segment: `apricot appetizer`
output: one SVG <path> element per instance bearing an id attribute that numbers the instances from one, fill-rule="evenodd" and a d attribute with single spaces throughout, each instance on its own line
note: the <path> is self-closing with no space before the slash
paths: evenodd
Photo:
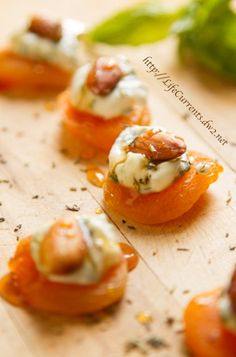
<path id="1" fill-rule="evenodd" d="M 152 225 L 170 221 L 182 215 L 192 207 L 193 205 L 206 190 L 210 184 L 216 180 L 222 168 L 216 161 L 203 154 L 196 152 L 187 151 L 185 143 L 183 139 L 168 132 L 165 129 L 157 127 L 134 126 L 124 130 L 116 140 L 109 154 L 109 173 L 104 185 L 104 198 L 107 207 L 139 223 Z"/>
<path id="2" fill-rule="evenodd" d="M 151 119 L 147 107 L 147 91 L 146 87 L 137 77 L 132 67 L 125 57 L 120 56 L 116 58 L 104 57 L 99 58 L 93 63 L 89 63 L 77 70 L 74 76 L 69 93 L 66 93 L 62 99 L 63 107 L 63 118 L 65 131 L 70 133 L 74 141 L 81 141 L 101 151 L 108 152 L 116 138 L 125 127 L 137 124 L 142 125 L 147 125 Z"/>
<path id="3" fill-rule="evenodd" d="M 50 227 L 19 242 L 14 256 L 9 263 L 10 272 L 0 280 L 0 295 L 10 303 L 23 307 L 29 307 L 41 311 L 69 315 L 75 315 L 96 312 L 120 300 L 124 293 L 127 279 L 127 271 L 134 267 L 134 258 L 127 247 L 117 243 L 116 236 L 112 226 L 106 219 L 104 215 L 92 217 L 84 215 L 76 218 L 61 218 Z M 131 261 L 127 262 L 127 255 L 131 256 Z"/>
<path id="4" fill-rule="evenodd" d="M 69 19 L 58 22 L 38 16 L 33 16 L 25 27 L 11 38 L 8 47 L 0 52 L 0 93 L 29 95 L 34 94 L 43 94 L 42 91 L 49 93 L 63 90 L 68 86 L 72 74 L 75 70 L 84 60 L 85 54 L 83 50 L 82 43 L 78 37 L 81 32 L 81 24 L 75 20 Z"/>
<path id="5" fill-rule="evenodd" d="M 187 345 L 194 357 L 236 357 L 236 271 L 235 269 L 229 288 L 216 290 L 201 294 L 194 298 L 189 304 L 186 309 L 184 318 L 185 322 L 185 332 Z"/>

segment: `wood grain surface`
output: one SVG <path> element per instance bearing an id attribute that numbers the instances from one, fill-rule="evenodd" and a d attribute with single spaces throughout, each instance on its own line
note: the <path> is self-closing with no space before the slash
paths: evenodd
<path id="1" fill-rule="evenodd" d="M 140 256 L 140 264 L 130 275 L 126 294 L 121 304 L 112 311 L 100 314 L 93 319 L 71 319 L 41 315 L 18 309 L 0 300 L 0 357 L 76 357 L 105 357 L 138 356 L 146 352 L 149 356 L 172 357 L 183 357 L 183 333 L 181 319 L 184 306 L 194 294 L 225 284 L 235 263 L 236 249 L 236 158 L 236 146 L 231 144 L 223 146 L 203 127 L 193 118 L 186 119 L 186 108 L 180 105 L 172 95 L 164 91 L 164 87 L 147 72 L 142 60 L 145 56 L 152 56 L 154 63 L 184 89 L 185 95 L 196 105 L 206 118 L 212 118 L 219 132 L 232 143 L 236 143 L 236 119 L 235 115 L 236 87 L 213 77 L 201 69 L 181 65 L 176 56 L 176 42 L 172 39 L 156 45 L 146 46 L 137 49 L 98 47 L 98 52 L 111 54 L 121 52 L 129 56 L 150 88 L 150 105 L 155 123 L 164 126 L 185 138 L 189 148 L 205 152 L 219 160 L 225 168 L 219 179 L 199 201 L 192 210 L 179 220 L 156 227 L 140 226 L 132 222 L 122 223 L 122 217 L 106 211 L 116 227 L 121 240 L 127 241 L 136 248 Z M 66 205 L 78 204 L 81 213 L 95 214 L 97 207 L 104 209 L 102 190 L 91 185 L 86 179 L 84 162 L 77 163 L 62 152 L 60 112 L 56 110 L 54 101 L 49 103 L 44 100 L 15 100 L 0 97 L 0 216 L 6 220 L 0 224 L 0 274 L 7 272 L 7 261 L 14 251 L 17 241 L 66 212 Z M 6 42 L 7 37 L 28 14 L 44 12 L 61 17 L 74 17 L 90 25 L 120 7 L 135 2 L 123 0 L 118 2 L 106 0 L 89 0 L 85 1 L 69 0 L 60 2 L 53 0 L 42 1 L 34 0 L 0 0 L 0 45 Z M 152 337 L 164 340 L 168 346 L 157 350 L 145 343 Z M 142 325 L 136 315 L 146 312 L 153 317 L 149 326 Z M 127 345 L 134 340 L 142 341 L 139 350 L 127 351 Z M 71 191 L 71 186 L 78 190 Z"/>

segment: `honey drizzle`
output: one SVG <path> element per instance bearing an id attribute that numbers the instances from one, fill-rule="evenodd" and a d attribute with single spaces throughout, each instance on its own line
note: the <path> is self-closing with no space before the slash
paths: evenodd
<path id="1" fill-rule="evenodd" d="M 122 242 L 121 244 L 120 242 L 120 247 L 127 262 L 128 270 L 129 271 L 133 270 L 137 265 L 139 261 L 139 257 L 135 249 L 131 246 L 127 244 Z"/>

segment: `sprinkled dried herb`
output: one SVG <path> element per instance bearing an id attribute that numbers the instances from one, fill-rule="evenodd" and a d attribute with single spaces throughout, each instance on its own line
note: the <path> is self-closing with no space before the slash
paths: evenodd
<path id="1" fill-rule="evenodd" d="M 136 230 L 136 227 L 129 225 L 127 227 L 132 230 Z"/>
<path id="2" fill-rule="evenodd" d="M 69 190 L 72 192 L 76 192 L 77 190 L 77 188 L 73 187 L 72 186 Z"/>
<path id="3" fill-rule="evenodd" d="M 226 201 L 226 205 L 228 206 L 232 200 L 232 196 L 230 191 L 228 191 L 228 196 Z"/>
<path id="4" fill-rule="evenodd" d="M 133 303 L 132 300 L 128 299 L 126 299 L 126 302 L 131 305 Z"/>
<path id="5" fill-rule="evenodd" d="M 147 354 L 147 349 L 143 341 L 137 340 L 139 339 L 135 339 L 127 342 L 125 346 L 125 350 L 127 353 L 131 352 L 135 350 L 137 350 L 143 354 Z"/>
<path id="6" fill-rule="evenodd" d="M 156 163 L 151 160 L 150 160 L 147 165 L 147 169 L 150 170 L 157 171 L 158 169 L 157 163 Z"/>
<path id="7" fill-rule="evenodd" d="M 113 181 L 118 183 L 119 182 L 118 177 L 114 171 L 111 173 L 110 172 L 110 177 Z"/>
<path id="8" fill-rule="evenodd" d="M 181 117 L 184 121 L 188 120 L 190 117 L 190 113 L 184 113 Z"/>
<path id="9" fill-rule="evenodd" d="M 81 187 L 80 190 L 83 191 L 87 191 L 87 188 L 85 187 Z"/>
<path id="10" fill-rule="evenodd" d="M 172 326 L 174 324 L 175 320 L 173 317 L 167 317 L 166 322 L 166 323 L 168 326 Z"/>
<path id="11" fill-rule="evenodd" d="M 146 339 L 145 340 L 139 339 L 133 339 L 127 342 L 125 346 L 125 349 L 127 353 L 131 352 L 136 350 L 137 351 L 144 355 L 148 354 L 149 350 L 152 349 L 156 350 L 159 349 L 169 348 L 169 344 L 166 343 L 163 339 L 153 336 Z"/>
<path id="12" fill-rule="evenodd" d="M 18 232 L 22 227 L 22 224 L 18 224 L 14 229 L 14 232 Z"/>
<path id="13" fill-rule="evenodd" d="M 70 206 L 66 205 L 65 208 L 66 210 L 74 212 L 78 212 L 80 209 L 80 207 L 76 204 L 72 205 L 74 206 Z"/>
<path id="14" fill-rule="evenodd" d="M 86 315 L 84 315 L 81 319 L 83 322 L 84 323 L 88 325 L 92 325 L 100 323 L 102 320 L 102 315 L 99 313 L 91 315 L 90 314 Z"/>
<path id="15" fill-rule="evenodd" d="M 150 338 L 146 341 L 147 344 L 154 349 L 169 348 L 169 345 L 162 339 L 156 337 L 152 337 Z"/>
<path id="16" fill-rule="evenodd" d="M 3 179 L 1 179 L 0 182 L 0 184 L 5 184 L 3 183 L 7 184 L 10 183 L 9 180 Z"/>
<path id="17" fill-rule="evenodd" d="M 169 294 L 172 295 L 174 293 L 176 288 L 174 286 L 173 288 L 169 290 Z"/>

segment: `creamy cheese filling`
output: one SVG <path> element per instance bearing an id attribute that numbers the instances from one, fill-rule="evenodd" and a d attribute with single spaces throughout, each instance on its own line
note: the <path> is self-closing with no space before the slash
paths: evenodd
<path id="1" fill-rule="evenodd" d="M 109 172 L 112 179 L 125 187 L 132 188 L 143 194 L 154 192 L 160 192 L 170 186 L 174 181 L 176 179 L 190 169 L 190 164 L 189 159 L 186 153 L 173 160 L 166 161 L 156 164 L 147 159 L 144 154 L 131 152 L 127 152 L 127 147 L 140 135 L 147 131 L 151 128 L 156 131 L 160 130 L 165 132 L 165 129 L 156 127 L 151 127 L 133 126 L 124 130 L 116 140 L 109 154 Z"/>
<path id="2" fill-rule="evenodd" d="M 42 264 L 40 256 L 40 250 L 41 244 L 47 230 L 45 230 L 34 235 L 31 242 L 31 253 L 38 270 L 47 277 L 47 279 L 52 281 L 71 284 L 79 284 L 84 285 L 89 284 L 98 283 L 109 269 L 120 261 L 122 254 L 120 247 L 117 241 L 116 234 L 112 225 L 106 219 L 105 215 L 95 216 L 90 216 L 84 215 L 77 218 L 87 245 L 88 251 L 81 265 L 75 270 L 66 274 L 48 274 L 46 269 Z"/>
<path id="3" fill-rule="evenodd" d="M 234 312 L 233 312 L 231 304 L 226 292 L 221 296 L 221 297 L 219 301 L 220 314 L 222 321 L 226 327 L 232 331 L 232 332 L 236 333 L 236 317 Z"/>
<path id="4" fill-rule="evenodd" d="M 76 71 L 72 83 L 70 93 L 71 103 L 75 108 L 101 117 L 105 119 L 111 119 L 131 111 L 135 104 L 145 105 L 147 100 L 147 88 L 135 74 L 133 69 L 130 64 L 124 56 L 119 56 L 117 59 L 119 65 L 124 75 L 117 84 L 115 88 L 107 95 L 103 96 L 94 94 L 86 85 L 87 77 L 92 65 L 91 63 L 87 64 Z"/>
<path id="5" fill-rule="evenodd" d="M 57 65 L 63 69 L 71 71 L 76 69 L 80 65 L 84 63 L 88 60 L 82 42 L 78 37 L 83 31 L 83 25 L 78 21 L 71 19 L 66 19 L 62 21 L 62 38 L 57 42 L 41 37 L 34 33 L 27 31 L 27 26 L 21 31 L 12 36 L 10 43 L 11 50 L 16 53 L 25 57 L 38 61 L 43 61 Z"/>

